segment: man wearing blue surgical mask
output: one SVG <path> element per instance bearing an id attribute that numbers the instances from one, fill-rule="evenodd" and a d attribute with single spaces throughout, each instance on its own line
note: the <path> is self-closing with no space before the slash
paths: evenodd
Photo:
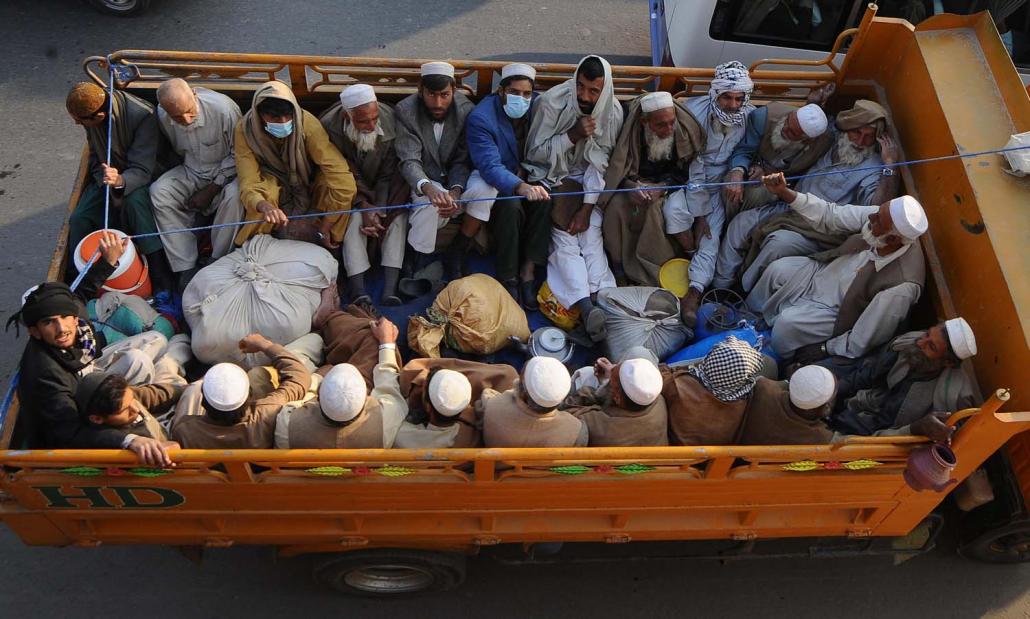
<path id="1" fill-rule="evenodd" d="M 526 171 L 519 166 L 525 155 L 534 92 L 535 70 L 526 64 L 516 63 L 503 66 L 498 91 L 484 98 L 468 116 L 466 131 L 470 156 L 475 169 L 470 176 L 468 187 L 480 182 L 490 186 L 501 196 L 522 196 L 525 200 L 501 200 L 486 211 L 491 227 L 495 230 L 494 239 L 497 277 L 513 297 L 527 309 L 537 309 L 534 275 L 536 266 L 546 264 L 550 237 L 550 197 L 545 187 L 526 183 Z M 465 214 L 457 244 L 469 245 L 469 241 L 478 231 L 482 223 L 471 210 Z"/>
<path id="2" fill-rule="evenodd" d="M 240 197 L 245 210 L 245 220 L 264 220 L 260 223 L 242 225 L 234 240 L 237 246 L 256 234 L 272 234 L 277 237 L 314 242 L 333 251 L 341 245 L 348 221 L 348 213 L 290 221 L 288 217 L 315 212 L 336 212 L 349 210 L 356 192 L 356 183 L 346 159 L 331 142 L 328 135 L 316 117 L 301 108 L 289 87 L 280 81 L 269 81 L 256 90 L 251 108 L 236 125 L 234 142 Z"/>

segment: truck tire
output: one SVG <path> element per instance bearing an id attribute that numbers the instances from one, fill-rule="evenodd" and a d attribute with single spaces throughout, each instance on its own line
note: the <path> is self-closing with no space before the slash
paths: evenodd
<path id="1" fill-rule="evenodd" d="M 89 0 L 89 4 L 99 11 L 111 15 L 123 17 L 131 17 L 140 15 L 146 11 L 149 7 L 151 0 Z"/>
<path id="2" fill-rule="evenodd" d="M 960 546 L 957 551 L 963 558 L 983 562 L 999 564 L 1012 564 L 1030 561 L 1030 522 L 1018 522 L 986 531 L 971 541 Z"/>
<path id="3" fill-rule="evenodd" d="M 367 597 L 400 597 L 451 590 L 459 586 L 465 579 L 466 567 L 466 557 L 460 554 L 417 550 L 395 549 L 374 549 L 348 552 L 321 560 L 313 567 L 313 576 L 315 580 L 346 594 Z"/>

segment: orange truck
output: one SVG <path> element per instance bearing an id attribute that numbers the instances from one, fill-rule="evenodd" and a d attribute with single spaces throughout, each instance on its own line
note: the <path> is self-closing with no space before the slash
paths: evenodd
<path id="1" fill-rule="evenodd" d="M 20 450 L 9 442 L 19 412 L 15 401 L 4 407 L 0 448 L 0 520 L 28 545 L 160 544 L 195 550 L 243 544 L 271 545 L 283 556 L 314 555 L 314 577 L 344 592 L 381 596 L 452 588 L 463 580 L 468 554 L 541 552 L 558 542 L 621 545 L 635 542 L 717 540 L 734 553 L 760 552 L 767 540 L 790 539 L 814 552 L 820 550 L 912 554 L 929 548 L 945 519 L 940 508 L 948 494 L 910 489 L 902 477 L 910 452 L 927 442 L 923 437 L 853 438 L 840 445 L 537 449 L 349 450 L 182 450 L 174 453 L 174 469 L 140 468 L 128 451 Z M 1001 155 L 939 161 L 901 169 L 904 185 L 927 208 L 931 227 L 922 240 L 931 274 L 914 323 L 928 325 L 939 319 L 963 315 L 976 331 L 980 352 L 966 367 L 986 395 L 983 406 L 954 414 L 955 482 L 987 474 L 995 499 L 955 520 L 966 556 L 998 562 L 1020 561 L 1030 556 L 1030 519 L 1025 506 L 1030 495 L 1030 317 L 1029 182 L 1003 173 Z M 988 15 L 934 17 L 915 27 L 902 20 L 877 18 L 872 4 L 859 28 L 842 34 L 833 52 L 821 62 L 763 61 L 752 67 L 758 101 L 802 102 L 810 88 L 835 81 L 839 98 L 869 97 L 889 108 L 905 160 L 1001 148 L 1013 134 L 1030 130 L 1030 100 Z M 138 68 L 138 77 L 119 86 L 151 100 L 160 82 L 174 75 L 226 93 L 247 105 L 256 86 L 274 77 L 288 82 L 305 108 L 317 113 L 334 100 L 344 85 L 372 83 L 383 100 L 395 101 L 414 91 L 421 60 L 122 50 L 107 57 L 112 63 Z M 615 66 L 616 94 L 625 99 L 655 87 L 680 97 L 706 92 L 713 70 Z M 459 87 L 476 98 L 491 92 L 503 62 L 457 61 Z M 537 64 L 540 90 L 570 77 L 574 65 Z M 48 278 L 59 279 L 66 259 L 65 231 L 54 253 Z M 102 57 L 83 63 L 91 78 L 103 85 Z M 84 157 L 69 205 L 75 205 L 86 175 Z M 835 53 L 849 40 L 846 56 Z"/>

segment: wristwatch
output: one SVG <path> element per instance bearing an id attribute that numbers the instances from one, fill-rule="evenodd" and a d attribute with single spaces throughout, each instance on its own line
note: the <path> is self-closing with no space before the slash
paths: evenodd
<path id="1" fill-rule="evenodd" d="M 890 177 L 895 175 L 895 171 L 891 168 L 886 168 L 886 167 L 881 170 L 881 175 L 886 177 Z"/>

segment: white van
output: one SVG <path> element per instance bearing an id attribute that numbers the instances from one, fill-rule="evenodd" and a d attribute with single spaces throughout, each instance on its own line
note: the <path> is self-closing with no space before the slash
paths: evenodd
<path id="1" fill-rule="evenodd" d="M 822 59 L 828 54 L 841 30 L 858 26 L 869 0 L 649 0 L 651 25 L 652 61 L 655 66 L 712 67 L 729 60 L 738 60 L 747 66 L 758 60 L 770 58 Z M 1030 2 L 1026 0 L 882 0 L 876 16 L 904 18 L 914 24 L 938 13 L 968 14 L 985 10 L 990 10 L 1018 69 L 1025 83 L 1030 82 Z"/>

